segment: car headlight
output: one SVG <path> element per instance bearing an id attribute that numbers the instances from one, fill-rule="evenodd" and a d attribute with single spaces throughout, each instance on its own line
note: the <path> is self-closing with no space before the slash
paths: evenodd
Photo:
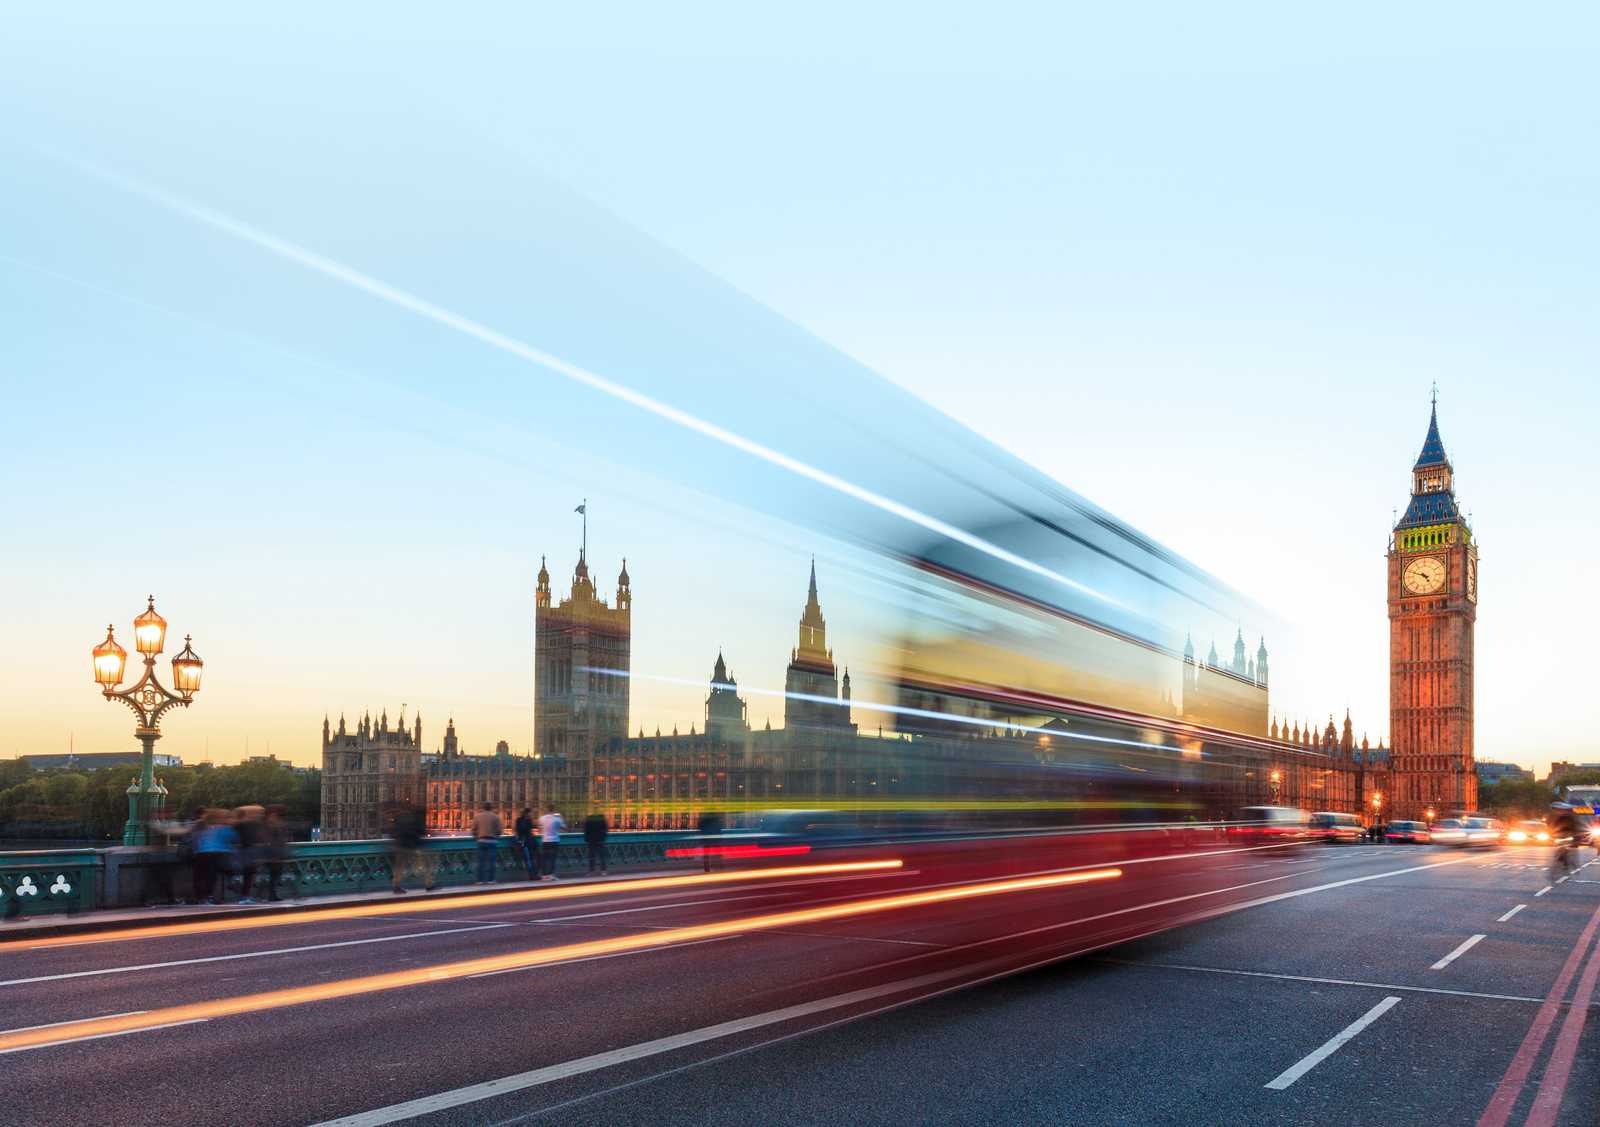
<path id="1" fill-rule="evenodd" d="M 1508 833 L 1508 840 L 1515 842 L 1521 842 L 1527 840 L 1527 834 L 1523 831 L 1515 830 Z"/>

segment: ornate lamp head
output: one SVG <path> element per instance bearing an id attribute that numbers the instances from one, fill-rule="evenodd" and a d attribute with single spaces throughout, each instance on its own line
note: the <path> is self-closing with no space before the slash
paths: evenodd
<path id="1" fill-rule="evenodd" d="M 172 670 L 175 690 L 187 698 L 200 691 L 203 662 L 192 650 L 190 635 L 185 635 L 185 648 L 172 659 Z"/>
<path id="2" fill-rule="evenodd" d="M 154 610 L 153 595 L 149 599 L 147 610 L 134 620 L 134 630 L 137 651 L 148 656 L 162 652 L 167 621 Z"/>
<path id="3" fill-rule="evenodd" d="M 108 625 L 108 632 L 105 640 L 92 649 L 95 681 L 108 690 L 119 684 L 123 678 L 126 656 L 126 651 L 114 639 L 112 626 Z"/>

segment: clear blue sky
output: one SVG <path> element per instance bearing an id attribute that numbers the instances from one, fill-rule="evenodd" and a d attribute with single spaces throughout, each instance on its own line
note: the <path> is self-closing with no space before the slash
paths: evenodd
<path id="1" fill-rule="evenodd" d="M 422 5 L 13 12 L 0 55 L 0 360 L 13 425 L 0 454 L 1 571 L 15 629 L 0 668 L 1 752 L 124 746 L 126 720 L 92 696 L 84 654 L 106 619 L 124 623 L 153 588 L 177 630 L 194 629 L 213 676 L 202 707 L 175 721 L 163 750 L 236 759 L 244 745 L 310 761 L 322 710 L 422 706 L 433 741 L 448 710 L 473 750 L 526 741 L 531 656 L 526 593 L 541 550 L 564 575 L 575 543 L 570 507 L 590 495 L 595 567 L 608 580 L 625 552 L 639 590 L 639 662 L 666 675 L 702 677 L 721 643 L 743 683 L 778 680 L 813 543 L 794 529 L 709 500 L 738 468 L 719 454 L 671 467 L 688 485 L 660 481 L 670 449 L 615 449 L 610 420 L 569 389 L 546 389 L 517 362 L 269 254 L 105 177 L 131 177 L 315 250 L 709 416 L 732 373 L 686 371 L 638 339 L 690 341 L 685 309 L 715 307 L 757 347 L 788 341 L 789 375 L 826 355 L 800 331 L 787 338 L 717 294 L 716 277 L 959 419 L 1250 593 L 1287 624 L 1274 699 L 1299 717 L 1352 707 L 1359 728 L 1383 732 L 1387 693 L 1381 556 L 1438 380 L 1442 431 L 1483 548 L 1477 751 L 1541 766 L 1551 758 L 1600 758 L 1586 723 L 1590 641 L 1600 630 L 1588 579 L 1600 539 L 1590 514 L 1597 391 L 1595 21 L 1586 7 L 1349 6 L 1314 14 L 1278 6 L 813 6 L 789 19 L 730 4 L 576 11 L 508 4 L 463 15 Z M 842 650 L 867 650 L 870 568 L 824 544 L 824 604 Z M 702 689 L 660 685 L 635 712 L 647 726 L 697 719 Z M 812 438 L 784 432 L 786 385 L 776 386 L 769 416 L 731 420 L 801 455 Z M 643 283 L 601 305 L 621 260 L 681 281 L 670 294 Z"/>

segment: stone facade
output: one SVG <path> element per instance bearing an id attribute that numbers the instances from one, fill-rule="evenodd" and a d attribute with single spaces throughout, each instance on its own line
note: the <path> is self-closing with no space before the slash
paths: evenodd
<path id="1" fill-rule="evenodd" d="M 386 810 L 397 802 L 420 802 L 423 798 L 421 717 L 416 716 L 413 728 L 407 730 L 403 707 L 398 724 L 391 729 L 385 709 L 376 723 L 366 714 L 354 730 L 348 730 L 341 714 L 336 731 L 325 717 L 322 734 L 321 831 L 323 840 L 357 840 L 383 836 Z"/>
<path id="2" fill-rule="evenodd" d="M 542 561 L 535 596 L 535 674 L 533 755 L 543 758 L 582 760 L 607 741 L 626 736 L 628 728 L 631 646 L 631 585 L 625 559 L 618 577 L 614 607 L 599 597 L 589 571 L 585 550 L 580 552 L 568 596 L 555 603 L 548 571 Z"/>

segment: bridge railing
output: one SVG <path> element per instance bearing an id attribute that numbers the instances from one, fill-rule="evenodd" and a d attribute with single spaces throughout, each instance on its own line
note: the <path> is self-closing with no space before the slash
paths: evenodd
<path id="1" fill-rule="evenodd" d="M 29 851 L 0 854 L 0 919 L 11 919 L 27 915 L 74 912 L 96 907 L 101 879 L 100 851 L 91 849 Z"/>
<path id="2" fill-rule="evenodd" d="M 188 865 L 175 849 L 115 848 L 0 852 L 0 920 L 102 908 L 137 907 L 175 897 L 194 900 Z M 393 842 L 378 840 L 294 842 L 279 877 L 279 897 L 302 898 L 383 890 L 393 884 Z M 606 842 L 610 869 L 651 868 L 675 863 L 666 850 L 698 838 L 692 831 L 638 831 L 611 833 Z M 469 884 L 476 880 L 477 843 L 469 837 L 429 837 L 422 842 L 423 859 L 436 887 Z M 575 874 L 588 870 L 588 849 L 581 834 L 563 835 L 556 861 L 557 874 Z M 497 878 L 503 880 L 526 879 L 522 856 L 513 837 L 502 837 L 497 850 Z M 258 900 L 266 898 L 269 873 L 265 859 L 258 862 L 254 894 Z M 230 877 L 230 895 L 237 892 L 238 878 Z"/>

